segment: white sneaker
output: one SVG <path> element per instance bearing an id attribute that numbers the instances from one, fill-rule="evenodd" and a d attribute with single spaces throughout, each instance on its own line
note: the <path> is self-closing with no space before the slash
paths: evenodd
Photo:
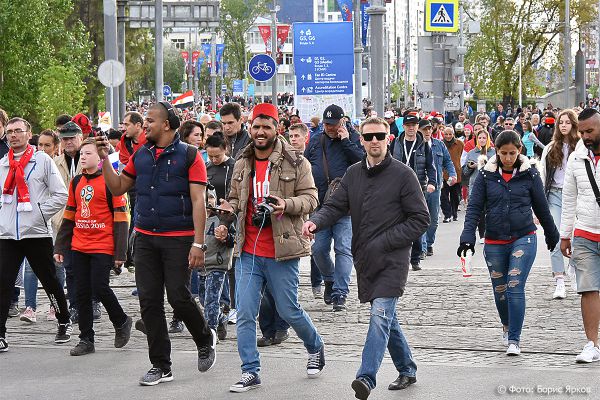
<path id="1" fill-rule="evenodd" d="M 54 307 L 51 306 L 48 312 L 46 320 L 49 321 L 55 321 L 57 320 L 55 311 Z"/>
<path id="2" fill-rule="evenodd" d="M 503 329 L 502 336 L 502 342 L 503 346 L 507 346 L 509 345 L 508 340 L 508 331 L 504 331 Z"/>
<path id="3" fill-rule="evenodd" d="M 31 323 L 35 323 L 36 321 L 36 311 L 34 310 L 30 307 L 26 307 L 26 309 L 21 313 L 20 320 L 26 322 Z"/>
<path id="4" fill-rule="evenodd" d="M 521 352 L 520 348 L 517 344 L 511 343 L 508 347 L 506 353 L 506 355 L 511 356 L 517 356 L 521 354 Z"/>
<path id="5" fill-rule="evenodd" d="M 228 316 L 228 324 L 236 324 L 237 320 L 237 313 L 236 309 L 230 309 Z"/>
<path id="6" fill-rule="evenodd" d="M 563 280 L 562 282 L 558 283 L 557 284 L 553 295 L 553 299 L 565 299 L 566 297 L 566 290 L 565 285 Z"/>
<path id="7" fill-rule="evenodd" d="M 600 349 L 597 347 L 595 347 L 593 342 L 589 341 L 585 346 L 580 354 L 576 358 L 576 363 L 588 363 L 600 361 Z"/>

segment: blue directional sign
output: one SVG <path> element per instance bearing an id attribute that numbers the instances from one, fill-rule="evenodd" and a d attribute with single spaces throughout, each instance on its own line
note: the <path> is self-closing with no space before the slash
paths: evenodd
<path id="1" fill-rule="evenodd" d="M 296 94 L 301 95 L 316 95 L 353 94 L 354 52 L 352 23 L 342 22 L 340 23 L 295 23 L 293 28 L 294 36 L 294 64 L 296 79 Z"/>
<path id="2" fill-rule="evenodd" d="M 166 97 L 171 95 L 172 93 L 171 87 L 167 85 L 164 85 L 163 88 L 163 95 Z"/>
<path id="3" fill-rule="evenodd" d="M 251 59 L 248 66 L 248 70 L 251 77 L 257 81 L 263 82 L 271 79 L 275 75 L 276 71 L 276 65 L 274 60 L 269 56 L 265 54 L 258 54 Z"/>
<path id="4" fill-rule="evenodd" d="M 234 96 L 237 95 L 239 95 L 240 96 L 244 94 L 244 81 L 242 80 L 234 80 L 233 82 L 233 86 L 232 91 Z"/>
<path id="5" fill-rule="evenodd" d="M 430 32 L 457 32 L 459 28 L 458 7 L 459 9 L 458 0 L 426 0 L 425 9 L 425 31 Z"/>

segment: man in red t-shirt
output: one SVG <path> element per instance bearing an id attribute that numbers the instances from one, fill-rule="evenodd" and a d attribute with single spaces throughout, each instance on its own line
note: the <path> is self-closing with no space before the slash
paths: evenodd
<path id="1" fill-rule="evenodd" d="M 142 385 L 149 386 L 172 380 L 170 352 L 170 344 L 164 310 L 164 290 L 177 318 L 184 322 L 193 338 L 198 350 L 198 369 L 202 372 L 208 371 L 215 363 L 216 332 L 209 328 L 203 314 L 193 299 L 189 290 L 190 270 L 203 267 L 206 248 L 204 237 L 206 217 L 205 192 L 207 181 L 206 167 L 197 149 L 182 142 L 175 130 L 179 127 L 180 123 L 171 105 L 165 102 L 160 102 L 150 108 L 144 126 L 148 142 L 139 148 L 120 175 L 115 172 L 108 159 L 108 142 L 105 137 L 97 137 L 98 154 L 103 161 L 103 174 L 107 185 L 113 195 L 118 196 L 135 187 L 137 195 L 137 207 L 134 224 L 136 232 L 135 249 L 136 281 L 144 329 L 147 334 L 150 360 L 154 366 L 138 381 Z"/>

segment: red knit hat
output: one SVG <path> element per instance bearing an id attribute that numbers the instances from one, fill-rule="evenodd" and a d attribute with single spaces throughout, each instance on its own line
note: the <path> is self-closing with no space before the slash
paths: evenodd
<path id="1" fill-rule="evenodd" d="M 279 123 L 279 115 L 278 110 L 273 104 L 267 103 L 262 103 L 255 106 L 252 111 L 252 115 L 251 119 L 254 120 L 257 116 L 262 115 L 268 116 L 272 118 Z"/>
<path id="2" fill-rule="evenodd" d="M 89 135 L 92 131 L 92 126 L 89 119 L 86 115 L 82 113 L 77 113 L 72 119 L 72 121 L 78 125 L 81 129 L 83 134 L 85 135 Z"/>

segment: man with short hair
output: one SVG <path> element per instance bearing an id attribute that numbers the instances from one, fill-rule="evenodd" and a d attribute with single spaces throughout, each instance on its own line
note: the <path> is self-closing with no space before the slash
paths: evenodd
<path id="1" fill-rule="evenodd" d="M 305 124 L 297 123 L 290 126 L 289 131 L 289 142 L 295 149 L 304 153 L 306 146 L 306 140 L 308 136 L 308 128 Z"/>
<path id="2" fill-rule="evenodd" d="M 58 328 L 55 340 L 56 344 L 69 342 L 72 330 L 69 313 L 64 292 L 57 279 L 53 255 L 52 227 L 48 220 L 66 204 L 68 193 L 55 164 L 45 152 L 37 150 L 27 142 L 31 137 L 31 125 L 23 118 L 13 118 L 7 122 L 5 132 L 10 149 L 7 155 L 0 160 L 0 183 L 2 190 L 0 217 L 0 352 L 8 351 L 8 344 L 6 340 L 6 323 L 15 281 L 20 267 L 25 257 L 47 293 L 58 320 Z"/>
<path id="3" fill-rule="evenodd" d="M 369 327 L 362 354 L 362 362 L 352 386 L 356 398 L 365 400 L 376 385 L 376 376 L 387 348 L 399 374 L 398 378 L 388 386 L 388 390 L 402 390 L 415 383 L 417 367 L 414 361 L 409 347 L 400 327 L 396 313 L 397 300 L 403 295 L 408 275 L 408 260 L 412 242 L 418 241 L 429 225 L 429 216 L 420 183 L 409 167 L 391 157 L 388 151 L 389 126 L 385 120 L 380 118 L 369 118 L 361 124 L 361 143 L 366 150 L 366 155 L 361 162 L 351 166 L 344 176 L 338 188 L 319 210 L 304 225 L 302 231 L 305 236 L 313 237 L 316 232 L 329 226 L 350 213 L 352 221 L 352 246 L 356 269 L 359 299 L 361 303 L 369 302 L 371 306 Z M 402 182 L 402 184 L 389 184 L 392 182 Z"/>
<path id="4" fill-rule="evenodd" d="M 514 130 L 518 132 L 521 136 L 521 138 L 524 134 L 523 125 L 526 120 L 526 116 L 524 112 L 520 112 L 518 115 L 518 120 L 514 127 Z"/>
<path id="5" fill-rule="evenodd" d="M 205 317 L 192 297 L 189 287 L 190 270 L 203 267 L 206 248 L 204 241 L 206 216 L 205 197 L 207 174 L 203 160 L 196 148 L 182 142 L 176 130 L 181 124 L 171 105 L 166 102 L 159 102 L 149 108 L 144 125 L 147 142 L 134 153 L 120 176 L 115 172 L 108 157 L 109 142 L 103 135 L 96 138 L 99 157 L 104 160 L 102 169 L 106 184 L 114 196 L 120 196 L 135 186 L 137 197 L 137 208 L 135 222 L 136 238 L 134 259 L 136 267 L 135 277 L 141 311 L 143 329 L 146 333 L 152 367 L 139 381 L 140 385 L 149 386 L 173 380 L 171 369 L 171 349 L 164 309 L 164 292 L 178 319 L 184 322 L 196 345 L 198 353 L 197 364 L 199 372 L 205 372 L 212 368 L 216 359 L 216 332 L 208 327 Z"/>
<path id="6" fill-rule="evenodd" d="M 583 145 L 579 144 L 568 160 L 564 179 L 560 231 L 561 241 L 560 248 L 564 256 L 571 258 L 571 264 L 575 269 L 578 293 L 581 294 L 581 307 L 584 329 L 588 342 L 575 360 L 580 363 L 600 362 L 600 349 L 598 339 L 600 320 L 600 203 L 598 193 L 594 193 L 591 178 L 596 182 L 596 186 L 600 186 L 600 114 L 596 109 L 588 108 L 579 113 L 578 128 L 582 138 Z"/>
<path id="7" fill-rule="evenodd" d="M 460 160 L 464 147 L 464 143 L 456 139 L 454 131 L 451 126 L 447 126 L 444 130 L 444 144 L 449 154 L 451 169 L 447 168 L 443 171 L 443 176 L 440 177 L 442 189 L 441 190 L 441 206 L 444 217 L 443 223 L 458 220 L 457 216 L 461 195 L 461 173 Z"/>
<path id="8" fill-rule="evenodd" d="M 207 138 L 211 136 L 216 132 L 223 134 L 223 124 L 219 121 L 213 120 L 209 122 L 208 122 L 205 127 L 205 135 Z"/>
<path id="9" fill-rule="evenodd" d="M 64 125 L 72 120 L 72 117 L 68 114 L 60 114 L 55 120 L 55 127 L 57 131 L 61 129 Z"/>
<path id="10" fill-rule="evenodd" d="M 309 316 L 298 303 L 298 290 L 299 258 L 310 255 L 310 243 L 300 233 L 306 216 L 315 209 L 317 202 L 317 192 L 310 169 L 310 164 L 304 157 L 277 134 L 278 112 L 274 105 L 264 103 L 256 106 L 253 110 L 251 130 L 252 140 L 239 156 L 234 168 L 229 200 L 221 202 L 221 208 L 237 213 L 238 225 L 235 254 L 240 258 L 236 263 L 237 311 L 237 335 L 238 350 L 242 363 L 242 378 L 230 387 L 231 392 L 243 392 L 260 387 L 260 361 L 256 338 L 256 320 L 259 310 L 262 289 L 267 285 L 279 314 L 296 332 L 308 352 L 307 374 L 309 378 L 318 377 L 325 365 L 324 344 Z M 227 233 L 218 227 L 214 234 L 218 238 Z"/>
<path id="11" fill-rule="evenodd" d="M 514 118 L 510 117 L 506 117 L 504 120 L 504 122 L 503 126 L 504 130 L 515 130 L 515 123 Z"/>
<path id="12" fill-rule="evenodd" d="M 399 131 L 398 127 L 395 122 L 396 118 L 395 113 L 391 110 L 389 110 L 384 113 L 384 118 L 390 127 L 390 134 L 397 138 Z"/>
<path id="13" fill-rule="evenodd" d="M 229 142 L 229 148 L 230 156 L 236 159 L 241 150 L 246 147 L 251 140 L 247 131 L 243 126 L 241 106 L 238 103 L 232 102 L 224 105 L 219 112 L 223 126 L 223 132 Z"/>
<path id="14" fill-rule="evenodd" d="M 131 111 L 126 113 L 123 119 L 123 126 L 125 130 L 124 135 L 122 135 L 120 142 L 120 146 L 119 159 L 122 164 L 127 165 L 131 156 L 146 142 L 146 136 L 143 128 L 144 122 L 142 115 L 139 112 Z"/>
<path id="15" fill-rule="evenodd" d="M 361 160 L 364 155 L 360 142 L 359 134 L 348 124 L 342 123 L 345 116 L 344 110 L 339 106 L 332 104 L 325 109 L 323 115 L 323 124 L 324 130 L 312 135 L 305 151 L 305 156 L 309 161 L 312 167 L 312 175 L 318 190 L 319 198 L 319 204 L 323 204 L 327 193 L 331 185 L 335 186 L 351 165 Z M 321 230 L 316 236 L 315 241 L 312 246 L 313 258 L 325 282 L 325 289 L 323 299 L 326 304 L 333 304 L 333 311 L 342 311 L 346 309 L 346 299 L 349 292 L 350 277 L 353 263 L 351 252 L 351 223 L 349 215 L 341 218 L 329 228 Z M 335 254 L 335 264 L 330 255 L 332 241 Z"/>
<path id="16" fill-rule="evenodd" d="M 506 113 L 504 110 L 503 104 L 499 103 L 496 110 L 490 114 L 491 123 L 494 124 L 495 124 L 497 119 L 499 116 L 506 117 L 507 114 Z"/>

